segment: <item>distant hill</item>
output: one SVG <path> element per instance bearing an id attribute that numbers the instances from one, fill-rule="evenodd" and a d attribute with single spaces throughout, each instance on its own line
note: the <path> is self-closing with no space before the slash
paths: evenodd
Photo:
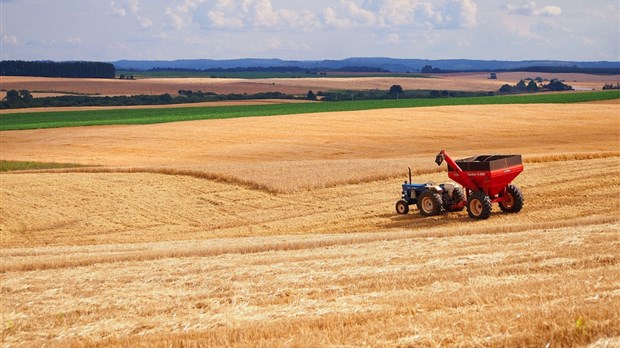
<path id="1" fill-rule="evenodd" d="M 353 66 L 360 67 L 380 68 L 392 72 L 415 72 L 427 65 L 443 70 L 458 71 L 480 71 L 511 70 L 530 67 L 573 67 L 593 69 L 620 69 L 620 62 L 601 61 L 591 62 L 548 60 L 536 60 L 514 61 L 456 59 L 431 60 L 421 59 L 406 59 L 362 57 L 358 58 L 349 58 L 341 60 L 313 60 L 303 61 L 272 59 L 251 59 L 253 58 L 224 60 L 200 59 L 176 60 L 169 61 L 161 60 L 122 60 L 111 62 L 118 70 L 133 70 L 144 71 L 156 68 L 167 69 L 223 69 L 257 67 L 288 67 L 293 66 L 308 69 L 336 69 Z"/>

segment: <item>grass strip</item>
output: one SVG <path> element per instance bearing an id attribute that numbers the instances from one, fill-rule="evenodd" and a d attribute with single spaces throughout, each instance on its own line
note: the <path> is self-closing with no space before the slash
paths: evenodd
<path id="1" fill-rule="evenodd" d="M 331 102 L 318 102 L 287 104 L 196 107 L 167 108 L 153 109 L 126 109 L 104 110 L 48 112 L 8 114 L 0 115 L 0 131 L 82 126 L 111 125 L 149 124 L 184 121 L 282 115 L 297 114 L 396 108 L 405 108 L 439 106 L 466 105 L 519 104 L 564 103 L 574 103 L 614 99 L 620 99 L 620 90 L 573 93 L 547 93 L 523 95 L 480 97 L 383 100 L 370 100 Z"/>
<path id="2" fill-rule="evenodd" d="M 17 161 L 12 161 L 0 160 L 0 172 L 27 170 L 53 169 L 66 168 L 71 168 L 84 167 L 83 165 L 71 163 L 65 163 L 43 162 Z"/>

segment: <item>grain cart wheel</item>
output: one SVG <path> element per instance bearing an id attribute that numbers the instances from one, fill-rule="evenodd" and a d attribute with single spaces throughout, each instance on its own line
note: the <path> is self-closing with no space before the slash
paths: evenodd
<path id="1" fill-rule="evenodd" d="M 522 209 L 524 200 L 523 195 L 519 187 L 513 184 L 509 184 L 506 189 L 506 194 L 503 198 L 505 199 L 499 204 L 501 211 L 509 213 L 514 213 L 518 212 Z"/>
<path id="2" fill-rule="evenodd" d="M 459 186 L 455 186 L 452 195 L 452 200 L 454 204 L 457 204 L 461 202 L 466 200 L 465 196 L 462 190 Z M 455 212 L 464 210 L 464 206 L 459 208 L 454 209 L 450 209 L 450 211 Z"/>
<path id="3" fill-rule="evenodd" d="M 399 200 L 396 204 L 395 209 L 396 207 L 396 212 L 399 214 L 407 214 L 409 211 L 409 207 L 408 203 L 404 200 Z"/>
<path id="4" fill-rule="evenodd" d="M 476 219 L 487 219 L 490 215 L 492 207 L 491 201 L 489 197 L 482 192 L 473 192 L 469 197 L 467 204 L 467 210 L 470 217 Z"/>
<path id="5" fill-rule="evenodd" d="M 424 216 L 430 216 L 437 215 L 441 213 L 443 204 L 442 199 L 440 195 L 430 190 L 425 190 L 418 198 L 417 205 L 421 215 Z"/>

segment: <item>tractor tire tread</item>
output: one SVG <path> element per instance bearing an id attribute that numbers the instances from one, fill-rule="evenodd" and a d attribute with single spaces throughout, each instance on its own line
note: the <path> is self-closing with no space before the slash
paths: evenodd
<path id="1" fill-rule="evenodd" d="M 439 194 L 430 190 L 426 190 L 420 195 L 417 200 L 417 206 L 419 211 L 422 216 L 432 216 L 441 214 L 443 211 L 443 200 Z M 432 209 L 424 209 L 423 205 L 427 198 L 432 204 Z"/>
<path id="2" fill-rule="evenodd" d="M 471 194 L 467 202 L 467 211 L 470 218 L 482 220 L 482 219 L 486 219 L 491 215 L 492 206 L 491 199 L 483 192 L 478 191 Z M 479 209 L 472 208 L 472 205 L 476 204 L 475 201 L 479 201 L 480 205 Z"/>
<path id="3" fill-rule="evenodd" d="M 509 184 L 506 189 L 508 194 L 512 195 L 513 199 L 513 203 L 511 207 L 505 207 L 501 202 L 499 205 L 500 209 L 504 212 L 509 213 L 517 213 L 522 209 L 524 202 L 523 194 L 519 187 L 513 184 Z"/>

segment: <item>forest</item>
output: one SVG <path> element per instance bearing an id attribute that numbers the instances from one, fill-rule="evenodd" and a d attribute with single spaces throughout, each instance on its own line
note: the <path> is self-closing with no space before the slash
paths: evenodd
<path id="1" fill-rule="evenodd" d="M 81 78 L 107 78 L 114 79 L 116 74 L 116 70 L 113 64 L 104 62 L 82 61 L 61 62 L 45 61 L 34 61 L 9 60 L 0 62 L 0 76 L 27 76 L 50 77 Z"/>

